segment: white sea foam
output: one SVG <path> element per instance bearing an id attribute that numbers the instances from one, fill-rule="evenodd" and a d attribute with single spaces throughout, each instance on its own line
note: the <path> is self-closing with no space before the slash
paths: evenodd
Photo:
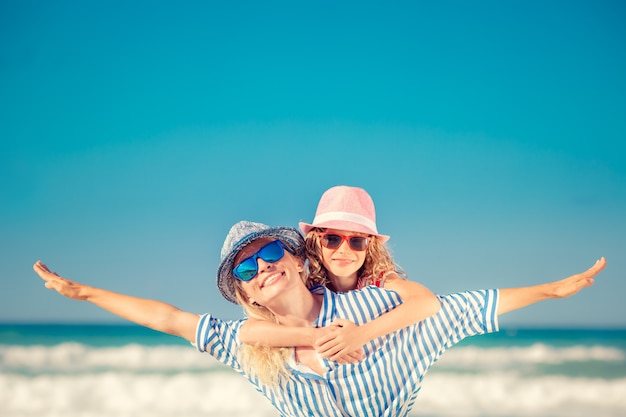
<path id="1" fill-rule="evenodd" d="M 193 347 L 177 346 L 162 346 L 150 347 L 136 344 L 132 344 L 121 347 L 95 348 L 75 343 L 65 343 L 54 346 L 0 346 L 0 368 L 9 369 L 29 369 L 41 371 L 54 371 L 71 372 L 97 370 L 96 369 L 146 371 L 166 371 L 201 370 L 222 366 L 209 355 L 198 353 Z"/>
<path id="2" fill-rule="evenodd" d="M 595 378 L 569 378 L 561 376 L 524 377 L 515 372 L 491 372 L 478 375 L 439 373 L 426 376 L 414 410 L 414 415 L 469 416 L 551 416 L 586 417 L 592 415 L 596 417 L 614 417 L 626 415 L 626 378 L 610 380 Z"/>
<path id="3" fill-rule="evenodd" d="M 474 346 L 464 347 L 456 347 L 446 352 L 442 357 L 438 366 L 471 367 L 484 366 L 502 368 L 514 364 L 561 364 L 569 362 L 584 362 L 589 361 L 612 362 L 624 362 L 626 358 L 625 352 L 617 348 L 597 345 L 593 346 L 578 345 L 565 347 L 555 347 L 540 343 L 537 343 L 527 347 L 511 347 L 483 348 Z"/>
<path id="4" fill-rule="evenodd" d="M 103 417 L 108 416 L 131 417 L 218 416 L 275 416 L 277 412 L 242 377 L 230 372 L 209 373 L 141 374 L 122 372 L 108 372 L 99 374 L 71 375 L 44 375 L 32 377 L 12 374 L 0 374 L 0 415 L 7 417 L 38 417 L 43 415 L 53 417 Z M 626 415 L 626 378 L 608 381 L 599 379 L 546 376 L 538 378 L 524 378 L 515 373 L 493 373 L 478 375 L 441 374 L 428 375 L 411 415 L 438 416 L 522 416 L 616 417 Z"/>
<path id="5" fill-rule="evenodd" d="M 73 375 L 44 375 L 32 377 L 7 374 L 0 374 L 0 414 L 4 417 L 108 417 L 113 416 L 124 417 L 227 416 L 275 417 L 276 410 L 242 378 L 234 373 L 181 373 L 173 375 L 153 374 L 136 374 L 124 372 L 107 372 L 99 374 Z"/>

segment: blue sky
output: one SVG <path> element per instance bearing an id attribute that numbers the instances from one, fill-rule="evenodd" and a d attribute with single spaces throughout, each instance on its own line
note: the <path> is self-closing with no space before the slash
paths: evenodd
<path id="1" fill-rule="evenodd" d="M 522 286 L 558 279 L 583 270 L 603 255 L 609 263 L 594 287 L 569 300 L 551 301 L 502 316 L 501 325 L 626 327 L 626 279 L 626 8 L 620 1 L 487 2 L 183 2 L 5 2 L 0 2 L 0 267 L 0 321 L 115 322 L 115 318 L 90 305 L 65 300 L 45 289 L 30 267 L 39 258 L 66 277 L 125 293 L 164 300 L 192 312 L 211 312 L 226 319 L 239 317 L 242 310 L 220 298 L 214 283 L 221 244 L 231 224 L 242 219 L 292 226 L 312 219 L 318 199 L 326 188 L 341 184 L 361 186 L 370 192 L 377 206 L 379 231 L 392 236 L 389 244 L 399 265 L 413 278 L 441 294 L 467 289 Z"/>

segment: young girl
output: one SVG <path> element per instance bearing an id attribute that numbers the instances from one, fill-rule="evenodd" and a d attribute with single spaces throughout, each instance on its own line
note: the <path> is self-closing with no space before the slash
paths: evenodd
<path id="1" fill-rule="evenodd" d="M 359 327 L 346 320 L 337 320 L 330 329 L 287 328 L 267 321 L 251 318 L 244 325 L 240 334 L 243 343 L 282 347 L 287 346 L 314 347 L 322 357 L 341 362 L 353 362 L 360 359 L 360 347 L 370 341 L 436 314 L 440 307 L 437 297 L 424 286 L 406 279 L 396 266 L 385 243 L 390 237 L 377 232 L 374 203 L 368 193 L 359 187 L 337 186 L 329 189 L 323 194 L 318 205 L 315 217 L 311 224 L 302 222 L 298 225 L 306 237 L 306 253 L 309 264 L 309 279 L 308 286 L 323 285 L 336 292 L 345 292 L 373 285 L 397 292 L 403 301 L 402 305 L 372 321 Z"/>

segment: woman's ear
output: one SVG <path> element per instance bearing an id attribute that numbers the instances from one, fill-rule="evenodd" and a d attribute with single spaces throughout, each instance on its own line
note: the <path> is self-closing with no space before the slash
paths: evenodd
<path id="1" fill-rule="evenodd" d="M 241 289 L 241 293 L 244 299 L 248 301 L 249 303 L 253 304 L 256 302 L 250 297 L 249 297 L 245 290 L 242 287 Z"/>

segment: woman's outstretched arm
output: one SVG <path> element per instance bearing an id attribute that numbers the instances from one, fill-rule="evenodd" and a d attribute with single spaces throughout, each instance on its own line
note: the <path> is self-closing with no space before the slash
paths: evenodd
<path id="1" fill-rule="evenodd" d="M 594 284 L 595 276 L 605 268 L 606 264 L 606 260 L 602 256 L 592 267 L 585 271 L 558 281 L 532 286 L 516 288 L 507 288 L 499 290 L 499 300 L 497 314 L 502 314 L 528 306 L 537 302 L 549 299 L 556 299 L 569 297 L 577 293 L 581 290 Z"/>
<path id="2" fill-rule="evenodd" d="M 158 301 L 130 296 L 86 285 L 61 277 L 55 272 L 51 272 L 46 265 L 37 260 L 33 267 L 34 271 L 44 280 L 47 288 L 55 290 L 63 296 L 76 300 L 88 301 L 116 315 L 143 326 L 159 331 L 181 337 L 191 342 L 195 342 L 196 328 L 199 318 L 197 314 L 185 312 L 169 304 Z"/>

